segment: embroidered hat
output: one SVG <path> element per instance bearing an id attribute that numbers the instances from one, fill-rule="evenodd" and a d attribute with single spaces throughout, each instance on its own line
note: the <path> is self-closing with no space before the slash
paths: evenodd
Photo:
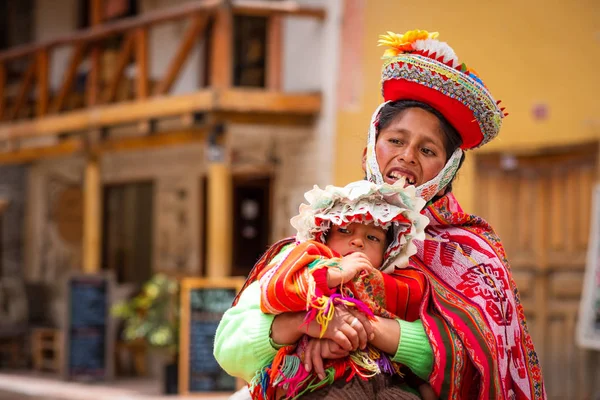
<path id="1" fill-rule="evenodd" d="M 454 51 L 447 43 L 437 40 L 438 34 L 419 30 L 413 30 L 400 35 L 391 32 L 380 36 L 379 45 L 388 47 L 383 56 L 384 62 L 382 73 L 382 95 L 387 102 L 408 99 L 424 102 L 437 110 L 453 125 L 463 139 L 462 150 L 479 147 L 487 143 L 497 136 L 504 116 L 503 112 L 475 71 L 459 61 Z"/>
<path id="2" fill-rule="evenodd" d="M 438 32 L 431 33 L 421 30 L 413 30 L 401 35 L 391 32 L 380 36 L 379 44 L 390 47 L 384 52 L 381 88 L 385 102 L 379 106 L 373 115 L 369 129 L 366 158 L 366 167 L 367 179 L 378 184 L 384 183 L 376 158 L 375 147 L 378 128 L 380 111 L 386 103 L 401 100 L 415 100 L 429 105 L 441 113 L 461 136 L 463 143 L 451 156 L 445 166 L 435 178 L 417 187 L 417 194 L 428 201 L 451 182 L 459 168 L 463 150 L 480 147 L 490 141 L 498 135 L 503 117 L 506 116 L 475 71 L 460 63 L 454 51 L 447 43 L 437 40 Z"/>
<path id="3" fill-rule="evenodd" d="M 384 254 L 384 262 L 381 268 L 384 272 L 391 272 L 395 268 L 407 266 L 409 257 L 416 253 L 417 249 L 413 243 L 414 239 L 424 240 L 425 236 L 424 230 L 429 221 L 427 217 L 419 213 L 427 202 L 416 195 L 416 190 L 414 186 L 404 187 L 404 177 L 393 185 L 385 183 L 379 185 L 365 180 L 351 183 L 344 187 L 327 186 L 324 190 L 315 185 L 313 189 L 304 194 L 308 204 L 300 204 L 299 214 L 291 219 L 291 224 L 297 231 L 296 240 L 300 242 L 311 240 L 319 241 L 325 244 L 326 236 L 332 225 L 339 226 L 345 226 L 352 223 L 372 223 L 386 230 L 393 229 L 394 240 L 388 246 Z"/>

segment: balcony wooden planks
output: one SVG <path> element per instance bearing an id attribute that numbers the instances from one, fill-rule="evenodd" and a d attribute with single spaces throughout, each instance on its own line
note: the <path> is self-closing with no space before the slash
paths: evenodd
<path id="1" fill-rule="evenodd" d="M 149 133 L 152 122 L 162 118 L 177 117 L 192 121 L 200 114 L 209 114 L 223 121 L 263 124 L 307 125 L 313 123 L 321 108 L 321 93 L 283 93 L 282 88 L 283 15 L 325 19 L 324 9 L 300 6 L 295 2 L 204 0 L 146 13 L 141 16 L 105 24 L 92 15 L 94 27 L 46 42 L 14 48 L 0 53 L 0 149 L 0 163 L 24 162 L 81 151 L 115 151 L 149 145 L 149 134 L 135 142 L 109 142 L 99 136 L 93 141 L 91 132 L 100 132 L 117 125 L 138 123 L 144 132 Z M 233 15 L 263 15 L 268 18 L 266 81 L 264 89 L 233 87 Z M 177 20 L 190 23 L 172 60 L 153 82 L 150 77 L 149 30 L 162 23 Z M 204 37 L 209 40 L 209 68 L 208 87 L 197 87 L 193 93 L 174 96 L 170 93 L 194 47 Z M 62 80 L 54 92 L 49 87 L 49 71 L 54 49 L 60 46 L 71 47 L 71 57 L 65 68 Z M 29 65 L 17 80 L 13 79 L 10 90 L 6 90 L 7 70 L 15 59 L 22 59 Z M 27 139 L 56 136 L 55 145 L 43 148 L 31 147 Z M 105 49 L 103 41 L 110 37 L 124 38 L 120 52 Z M 133 88 L 121 93 L 125 69 L 134 67 Z M 116 61 L 107 64 L 105 51 L 113 51 Z M 195 122 L 186 127 L 195 128 Z"/>

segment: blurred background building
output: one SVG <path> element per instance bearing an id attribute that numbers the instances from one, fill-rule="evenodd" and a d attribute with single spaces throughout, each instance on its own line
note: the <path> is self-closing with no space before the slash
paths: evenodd
<path id="1" fill-rule="evenodd" d="M 524 305 L 551 399 L 582 399 L 595 393 L 599 367 L 596 353 L 578 348 L 574 342 L 591 216 L 591 190 L 597 181 L 600 128 L 600 86 L 595 69 L 600 62 L 600 6 L 596 0 L 516 2 L 357 0 L 303 0 L 299 1 L 211 0 L 185 1 L 151 0 L 21 0 L 0 2 L 0 276 L 5 295 L 2 342 L 6 353 L 32 354 L 26 345 L 35 326 L 49 327 L 59 334 L 66 317 L 64 280 L 73 273 L 111 272 L 118 284 L 114 301 L 128 297 L 158 271 L 176 278 L 191 276 L 215 278 L 246 275 L 269 243 L 292 233 L 288 222 L 311 185 L 342 184 L 361 178 L 360 160 L 371 113 L 380 102 L 379 79 L 382 49 L 376 46 L 377 36 L 388 30 L 399 32 L 417 28 L 440 32 L 440 39 L 450 42 L 461 60 L 474 65 L 496 98 L 502 99 L 508 111 L 500 137 L 485 149 L 469 153 L 454 188 L 464 208 L 488 219 L 503 240 Z"/>

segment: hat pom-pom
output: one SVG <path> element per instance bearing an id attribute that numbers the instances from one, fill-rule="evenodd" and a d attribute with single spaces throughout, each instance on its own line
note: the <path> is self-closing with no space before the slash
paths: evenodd
<path id="1" fill-rule="evenodd" d="M 379 46 L 385 46 L 389 47 L 384 53 L 383 58 L 391 58 L 403 53 L 415 51 L 414 45 L 418 40 L 435 39 L 439 36 L 438 32 L 430 32 L 423 30 L 411 30 L 401 35 L 393 32 L 388 31 L 386 35 L 380 35 L 378 43 Z"/>

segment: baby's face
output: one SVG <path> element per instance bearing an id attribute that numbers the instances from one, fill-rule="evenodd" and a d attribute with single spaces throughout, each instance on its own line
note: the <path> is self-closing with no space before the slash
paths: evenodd
<path id="1" fill-rule="evenodd" d="M 336 226 L 332 226 L 327 238 L 326 244 L 333 250 L 343 256 L 346 256 L 354 252 L 361 252 L 366 255 L 373 267 L 379 269 L 383 262 L 383 256 L 387 246 L 386 239 L 386 232 L 383 228 L 370 224 L 352 223 L 344 227 Z"/>

